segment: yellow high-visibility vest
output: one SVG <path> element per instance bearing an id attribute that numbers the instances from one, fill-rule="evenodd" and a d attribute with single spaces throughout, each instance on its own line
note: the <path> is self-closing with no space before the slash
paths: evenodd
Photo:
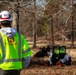
<path id="1" fill-rule="evenodd" d="M 29 46 L 23 35 L 22 35 L 18 33 L 16 33 L 14 37 L 10 38 L 9 38 L 6 36 L 1 32 L 0 33 L 0 68 L 4 70 L 15 70 L 22 69 L 22 58 L 25 58 L 32 55 L 33 52 L 32 51 L 29 47 Z"/>

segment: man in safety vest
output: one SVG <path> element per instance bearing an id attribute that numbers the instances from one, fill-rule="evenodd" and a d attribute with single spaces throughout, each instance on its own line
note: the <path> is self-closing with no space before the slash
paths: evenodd
<path id="1" fill-rule="evenodd" d="M 0 75 L 20 75 L 20 71 L 23 67 L 27 67 L 29 65 L 31 58 L 32 53 L 33 53 L 31 49 L 30 49 L 28 44 L 24 37 L 24 36 L 19 33 L 13 28 L 11 27 L 12 17 L 10 13 L 11 12 L 6 11 L 2 11 L 0 14 L 0 27 L 1 25 L 0 34 Z"/>

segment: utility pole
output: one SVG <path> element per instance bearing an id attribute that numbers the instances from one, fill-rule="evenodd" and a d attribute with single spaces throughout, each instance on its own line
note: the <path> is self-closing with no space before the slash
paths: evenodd
<path id="1" fill-rule="evenodd" d="M 71 35 L 71 39 L 72 45 L 71 43 L 71 48 L 74 48 L 74 8 L 73 3 L 74 5 L 74 0 L 71 1 L 72 6 L 72 10 L 71 14 L 72 18 L 72 30 Z"/>

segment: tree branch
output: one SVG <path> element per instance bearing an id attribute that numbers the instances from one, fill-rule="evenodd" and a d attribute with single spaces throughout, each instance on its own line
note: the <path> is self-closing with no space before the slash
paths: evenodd
<path id="1" fill-rule="evenodd" d="M 20 7 L 22 7 L 30 5 L 33 1 L 33 0 L 32 1 L 26 4 L 26 2 L 22 4 L 20 4 Z"/>

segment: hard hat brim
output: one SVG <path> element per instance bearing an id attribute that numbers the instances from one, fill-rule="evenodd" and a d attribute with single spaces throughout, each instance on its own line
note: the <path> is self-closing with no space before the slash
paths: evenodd
<path id="1" fill-rule="evenodd" d="M 6 18 L 0 18 L 0 21 L 6 21 L 4 20 L 11 21 L 12 21 L 12 16 L 10 19 Z"/>

